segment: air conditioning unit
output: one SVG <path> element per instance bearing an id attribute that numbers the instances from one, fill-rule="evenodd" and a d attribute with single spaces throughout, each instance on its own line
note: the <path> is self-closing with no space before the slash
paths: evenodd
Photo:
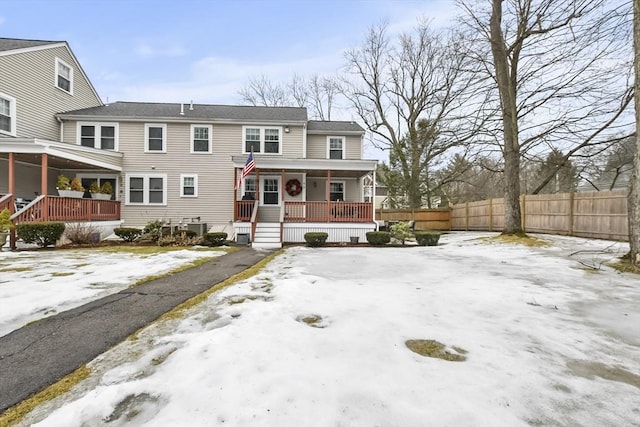
<path id="1" fill-rule="evenodd" d="M 208 230 L 207 223 L 196 222 L 194 223 L 187 223 L 187 228 L 188 230 L 196 232 L 198 236 L 203 236 Z"/>

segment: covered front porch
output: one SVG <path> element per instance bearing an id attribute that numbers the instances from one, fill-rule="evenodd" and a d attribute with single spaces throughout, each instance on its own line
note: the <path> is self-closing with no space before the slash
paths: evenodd
<path id="1" fill-rule="evenodd" d="M 11 219 L 14 225 L 27 222 L 42 221 L 87 222 L 120 220 L 120 203 L 117 199 L 122 158 L 122 153 L 51 141 L 35 139 L 4 139 L 0 140 L 0 210 L 7 208 L 11 213 Z M 109 182 L 114 190 L 111 200 L 102 200 L 92 199 L 88 190 L 84 193 L 83 198 L 59 197 L 56 187 L 56 177 L 61 174 L 79 178 L 87 189 L 92 182 Z M 15 228 L 10 235 L 10 248 L 16 248 Z"/>
<path id="2" fill-rule="evenodd" d="M 266 243 L 280 245 L 284 242 L 303 242 L 305 233 L 311 231 L 324 231 L 329 233 L 329 241 L 347 241 L 355 235 L 364 238 L 364 232 L 376 229 L 374 202 L 366 186 L 374 182 L 375 170 L 377 162 L 373 160 L 288 159 L 255 156 L 256 169 L 242 180 L 239 179 L 246 157 L 233 157 L 235 169 L 235 182 L 240 183 L 234 192 L 234 229 L 237 235 L 247 235 L 254 244 Z"/>

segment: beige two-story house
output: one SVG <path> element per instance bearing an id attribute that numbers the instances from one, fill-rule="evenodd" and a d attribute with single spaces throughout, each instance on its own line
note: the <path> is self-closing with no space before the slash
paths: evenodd
<path id="1" fill-rule="evenodd" d="M 373 202 L 365 196 L 365 186 L 370 184 L 377 162 L 363 159 L 363 128 L 352 122 L 308 120 L 306 109 L 290 107 L 266 107 L 165 103 L 125 102 L 103 104 L 66 43 L 0 39 L 0 72 L 10 78 L 0 80 L 0 206 L 12 206 L 15 222 L 34 220 L 75 220 L 116 222 L 125 226 L 140 227 L 153 220 L 160 220 L 173 229 L 191 227 L 204 231 L 226 231 L 229 235 L 252 241 L 255 246 L 278 247 L 284 242 L 302 242 L 307 231 L 326 231 L 334 242 L 346 241 L 355 236 L 363 239 L 366 232 L 375 229 Z M 57 195 L 54 178 L 61 174 L 79 178 L 86 188 L 92 183 L 109 182 L 115 190 L 109 201 L 94 201 L 88 191 L 82 201 L 71 201 Z M 241 180 L 241 173 L 251 154 L 256 167 Z M 25 73 L 35 74 L 25 81 Z"/>

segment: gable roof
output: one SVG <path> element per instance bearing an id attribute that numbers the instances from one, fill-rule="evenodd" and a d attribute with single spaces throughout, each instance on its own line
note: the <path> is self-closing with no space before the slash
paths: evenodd
<path id="1" fill-rule="evenodd" d="M 33 40 L 24 39 L 4 38 L 0 38 L 0 52 L 5 52 L 15 50 L 25 49 L 37 47 L 45 46 L 53 44 L 63 44 L 66 42 L 60 41 L 55 41 Z"/>
<path id="2" fill-rule="evenodd" d="M 324 121 L 310 120 L 308 123 L 308 130 L 310 134 L 315 132 L 320 133 L 354 133 L 363 134 L 365 130 L 361 126 L 355 122 L 351 121 Z"/>
<path id="3" fill-rule="evenodd" d="M 200 120 L 249 121 L 306 122 L 307 118 L 306 108 L 294 107 L 233 106 L 227 105 L 193 104 L 193 110 L 190 103 L 158 103 L 136 102 L 115 102 L 107 105 L 71 111 L 58 114 L 59 118 L 75 119 L 119 118 L 136 119 Z M 181 110 L 185 113 L 180 115 Z"/>

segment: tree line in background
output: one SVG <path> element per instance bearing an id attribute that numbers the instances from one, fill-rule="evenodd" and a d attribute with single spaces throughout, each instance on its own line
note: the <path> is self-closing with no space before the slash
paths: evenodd
<path id="1" fill-rule="evenodd" d="M 634 10 L 640 1 L 608 0 L 457 0 L 460 13 L 453 28 L 439 29 L 420 21 L 412 31 L 393 35 L 385 25 L 372 26 L 360 44 L 346 52 L 344 68 L 333 76 L 294 76 L 289 83 L 274 83 L 266 76 L 253 77 L 240 93 L 245 102 L 255 105 L 304 105 L 315 119 L 330 120 L 339 108 L 349 112 L 368 130 L 368 143 L 389 153 L 389 161 L 380 166 L 378 180 L 388 187 L 390 206 L 414 208 L 500 197 L 505 197 L 505 234 L 521 234 L 520 195 L 568 191 L 631 188 L 629 200 L 632 259 L 637 261 L 638 247 L 638 152 L 634 111 L 634 49 Z"/>

